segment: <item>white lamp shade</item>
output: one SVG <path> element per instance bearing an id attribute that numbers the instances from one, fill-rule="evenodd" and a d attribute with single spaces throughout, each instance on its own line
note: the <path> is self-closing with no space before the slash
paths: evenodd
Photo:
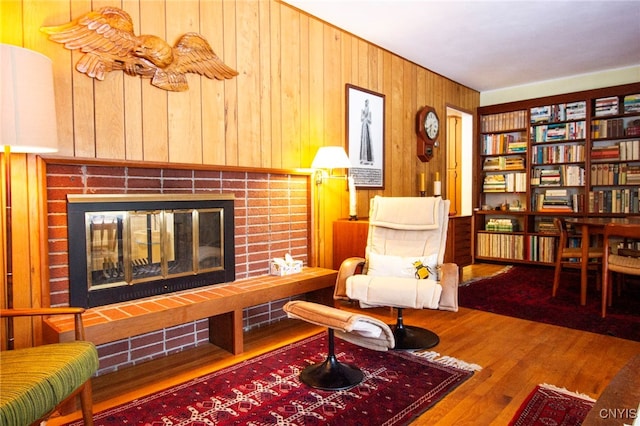
<path id="1" fill-rule="evenodd" d="M 313 161 L 311 167 L 315 169 L 325 169 L 346 168 L 350 168 L 352 165 L 343 147 L 337 146 L 327 146 L 319 148 Z"/>
<path id="2" fill-rule="evenodd" d="M 52 64 L 51 60 L 40 53 L 19 47 L 0 43 L 0 88 L 1 116 L 0 147 L 10 146 L 11 152 L 24 153 L 39 153 L 54 152 L 58 150 L 57 129 Z"/>

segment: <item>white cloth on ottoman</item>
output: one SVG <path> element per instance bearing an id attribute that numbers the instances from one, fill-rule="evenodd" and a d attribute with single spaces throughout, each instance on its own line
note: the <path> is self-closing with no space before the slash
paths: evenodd
<path id="1" fill-rule="evenodd" d="M 392 331 L 387 324 L 373 317 L 341 310 L 329 306 L 298 300 L 289 302 L 282 308 L 290 318 L 300 319 L 313 324 L 328 327 L 334 330 L 337 337 L 363 347 L 379 351 L 386 351 L 394 347 L 395 341 Z"/>

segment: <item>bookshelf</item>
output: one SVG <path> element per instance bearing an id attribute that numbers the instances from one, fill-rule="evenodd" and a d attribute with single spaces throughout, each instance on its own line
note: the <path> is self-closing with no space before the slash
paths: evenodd
<path id="1" fill-rule="evenodd" d="M 625 85 L 483 107 L 478 110 L 478 136 L 476 169 L 478 173 L 474 214 L 475 260 L 517 263 L 550 264 L 554 263 L 557 233 L 553 225 L 553 216 L 577 217 L 592 216 L 623 216 L 640 213 L 640 82 Z"/>

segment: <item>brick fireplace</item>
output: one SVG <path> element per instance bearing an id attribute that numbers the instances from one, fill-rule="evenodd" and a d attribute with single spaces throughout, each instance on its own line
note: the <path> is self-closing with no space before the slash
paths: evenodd
<path id="1" fill-rule="evenodd" d="M 283 256 L 287 253 L 307 264 L 309 260 L 311 203 L 309 175 L 284 172 L 264 171 L 218 170 L 214 168 L 156 167 L 102 163 L 98 164 L 78 164 L 76 159 L 68 163 L 59 160 L 47 162 L 47 196 L 50 274 L 50 298 L 52 307 L 69 305 L 69 263 L 67 219 L 67 194 L 233 194 L 235 218 L 235 278 L 240 279 L 268 274 L 270 258 Z M 173 353 L 208 342 L 208 324 L 205 319 L 99 346 L 100 374 Z M 261 326 L 284 318 L 281 307 L 285 301 L 274 301 L 246 309 L 243 320 L 246 329 Z"/>

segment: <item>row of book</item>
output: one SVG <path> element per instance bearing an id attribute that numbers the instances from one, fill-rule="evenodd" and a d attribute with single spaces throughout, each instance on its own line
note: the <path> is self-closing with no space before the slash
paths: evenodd
<path id="1" fill-rule="evenodd" d="M 574 122 L 542 125 L 533 127 L 531 130 L 531 137 L 532 143 L 553 142 L 572 140 L 585 139 L 586 135 L 586 121 L 577 121 L 579 122 Z"/>
<path id="2" fill-rule="evenodd" d="M 618 146 L 619 158 L 617 158 L 621 161 L 631 161 L 640 160 L 640 139 L 633 140 L 621 141 L 617 143 Z M 597 149 L 597 146 L 593 147 Z"/>
<path id="3" fill-rule="evenodd" d="M 628 95 L 624 97 L 623 103 L 624 113 L 631 113 L 640 112 L 640 94 L 631 94 L 633 95 Z"/>
<path id="4" fill-rule="evenodd" d="M 556 234 L 559 232 L 556 226 L 553 221 L 553 218 L 542 217 L 536 222 L 536 226 L 535 228 L 536 232 L 541 233 L 549 233 Z"/>
<path id="5" fill-rule="evenodd" d="M 610 97 L 600 98 L 596 99 L 594 109 L 595 116 L 615 115 L 619 113 L 619 100 L 617 96 L 612 96 Z"/>
<path id="6" fill-rule="evenodd" d="M 530 109 L 530 124 L 536 124 L 549 123 L 576 120 L 584 120 L 586 117 L 586 101 L 575 102 L 535 107 Z M 527 110 L 520 110 L 481 116 L 481 132 L 485 133 L 506 131 L 525 128 L 527 124 Z M 596 99 L 594 107 L 594 115 L 598 117 L 603 116 L 620 114 L 619 99 L 615 96 Z M 640 112 L 640 94 L 632 94 L 624 97 L 623 104 L 623 109 L 624 113 L 631 113 Z"/>
<path id="7" fill-rule="evenodd" d="M 499 156 L 497 157 L 489 157 L 484 159 L 483 166 L 483 171 L 490 171 L 513 170 L 523 170 L 525 167 L 525 159 L 520 156 Z"/>
<path id="8" fill-rule="evenodd" d="M 590 181 L 592 186 L 625 185 L 640 185 L 640 165 L 631 165 L 624 163 L 605 163 L 601 164 L 592 164 L 591 169 Z"/>
<path id="9" fill-rule="evenodd" d="M 621 164 L 613 163 L 604 164 L 591 164 L 591 186 L 614 185 L 640 185 L 640 166 L 623 163 Z"/>
<path id="10" fill-rule="evenodd" d="M 511 153 L 519 153 L 526 152 L 527 146 L 526 140 L 522 140 L 523 133 L 517 133 L 515 134 L 488 134 L 482 136 L 482 150 L 481 154 L 487 155 L 491 155 Z"/>
<path id="11" fill-rule="evenodd" d="M 623 118 L 616 118 L 614 119 L 601 119 L 593 120 L 591 126 L 591 132 L 592 138 L 598 139 L 601 138 L 615 138 L 622 137 L 626 136 L 625 121 Z"/>
<path id="12" fill-rule="evenodd" d="M 565 103 L 531 108 L 530 113 L 530 122 L 533 124 L 538 124 L 550 122 L 556 122 L 572 120 L 582 120 L 586 118 L 586 101 L 579 101 L 577 102 Z"/>
<path id="13" fill-rule="evenodd" d="M 483 234 L 481 233 L 477 235 L 477 250 L 478 256 L 506 259 L 515 259 L 522 260 L 525 258 L 524 251 L 524 243 L 525 239 L 523 235 L 493 234 Z M 527 260 L 551 263 L 555 262 L 556 237 L 531 235 L 528 238 Z"/>
<path id="14" fill-rule="evenodd" d="M 527 192 L 527 173 L 509 173 L 507 174 L 489 174 L 484 177 L 483 186 L 483 192 L 487 193 L 506 192 Z"/>
<path id="15" fill-rule="evenodd" d="M 613 189 L 607 190 L 589 191 L 588 198 L 588 213 L 640 213 L 639 196 L 639 188 L 626 188 L 624 189 Z"/>
<path id="16" fill-rule="evenodd" d="M 513 111 L 502 113 L 481 116 L 481 132 L 497 132 L 509 130 L 526 128 L 527 124 L 527 114 L 526 110 L 522 110 L 518 111 Z"/>
<path id="17" fill-rule="evenodd" d="M 517 220 L 513 219 L 505 218 L 490 218 L 485 225 L 485 230 L 495 232 L 513 232 L 519 230 L 519 226 Z"/>
<path id="18" fill-rule="evenodd" d="M 534 193 L 532 197 L 532 203 L 533 211 L 540 212 L 555 212 L 559 213 L 572 212 L 577 212 L 581 211 L 581 194 L 575 193 L 570 193 L 565 189 L 556 189 L 554 190 L 546 190 L 543 192 Z"/>
<path id="19" fill-rule="evenodd" d="M 549 164 L 556 163 L 579 162 L 583 162 L 585 158 L 585 149 L 583 144 L 571 144 L 567 145 L 539 145 L 532 148 L 532 164 Z"/>
<path id="20" fill-rule="evenodd" d="M 619 97 L 615 96 L 599 98 L 595 101 L 594 111 L 595 116 L 599 116 L 616 115 L 620 113 Z M 623 100 L 623 113 L 631 113 L 640 112 L 640 94 L 631 94 L 625 96 Z"/>
<path id="21" fill-rule="evenodd" d="M 556 237 L 531 235 L 529 238 L 529 251 L 528 260 L 542 262 L 551 263 L 555 262 L 555 251 Z"/>
<path id="22" fill-rule="evenodd" d="M 531 184 L 535 186 L 583 186 L 585 183 L 585 171 L 583 167 L 576 165 L 560 165 L 555 168 L 546 169 L 536 168 L 533 169 Z"/>
<path id="23" fill-rule="evenodd" d="M 601 145 L 593 146 L 591 152 L 591 161 L 616 161 L 620 159 L 620 148 L 619 144 L 614 144 L 610 145 Z"/>
<path id="24" fill-rule="evenodd" d="M 476 249 L 478 256 L 508 259 L 524 260 L 524 236 L 505 233 L 477 233 L 477 245 Z"/>

